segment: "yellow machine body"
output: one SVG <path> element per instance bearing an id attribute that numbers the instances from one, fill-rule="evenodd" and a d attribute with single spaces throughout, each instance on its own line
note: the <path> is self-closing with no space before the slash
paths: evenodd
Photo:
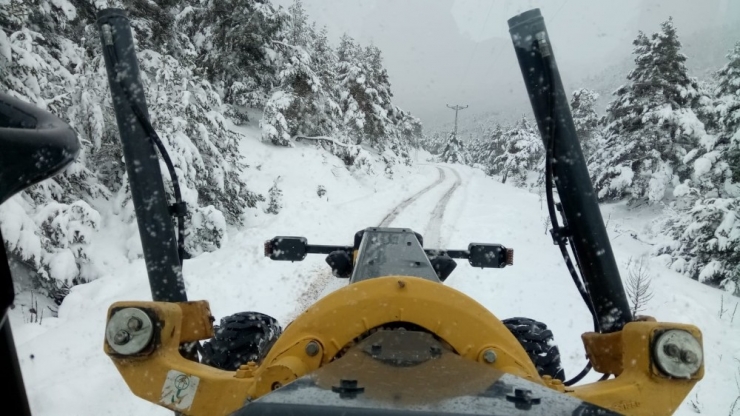
<path id="1" fill-rule="evenodd" d="M 703 367 L 689 379 L 676 379 L 663 375 L 654 362 L 651 351 L 656 336 L 669 328 L 689 331 L 701 343 L 701 333 L 695 326 L 651 321 L 629 322 L 621 331 L 609 334 L 587 333 L 583 335 L 584 345 L 596 371 L 615 375 L 612 379 L 570 388 L 549 377 L 541 378 L 526 352 L 509 330 L 487 309 L 463 293 L 442 284 L 414 277 L 387 276 L 351 284 L 324 297 L 290 323 L 262 361 L 241 366 L 238 371 L 224 371 L 186 359 L 180 354 L 181 345 L 213 336 L 212 318 L 207 302 L 168 303 L 160 302 L 119 302 L 111 306 L 108 316 L 123 308 L 139 308 L 152 317 L 156 329 L 149 347 L 137 355 L 125 356 L 117 354 L 106 341 L 104 348 L 134 394 L 143 399 L 187 415 L 228 415 L 246 404 L 322 367 L 338 358 L 356 343 L 386 324 L 403 323 L 421 327 L 441 342 L 447 350 L 471 362 L 491 367 L 622 414 L 652 416 L 672 414 L 703 374 Z M 183 386 L 172 381 L 178 377 L 188 381 L 190 395 L 185 402 L 179 398 Z M 491 364 L 484 358 L 484 352 L 494 350 L 496 358 Z"/>

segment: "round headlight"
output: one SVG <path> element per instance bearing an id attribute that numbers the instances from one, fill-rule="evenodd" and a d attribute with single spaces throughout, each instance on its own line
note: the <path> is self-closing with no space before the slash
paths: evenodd
<path id="1" fill-rule="evenodd" d="M 702 348 L 698 340 L 690 333 L 684 330 L 673 329 L 660 334 L 654 344 L 653 349 L 654 358 L 657 365 L 664 373 L 670 376 L 678 378 L 688 378 L 695 374 L 701 367 L 703 360 L 703 353 Z"/>
<path id="2" fill-rule="evenodd" d="M 125 308 L 115 312 L 110 319 L 106 328 L 106 340 L 109 346 L 116 352 L 123 355 L 131 355 L 139 353 L 147 347 L 153 336 L 153 324 L 149 316 L 143 310 L 136 308 Z"/>

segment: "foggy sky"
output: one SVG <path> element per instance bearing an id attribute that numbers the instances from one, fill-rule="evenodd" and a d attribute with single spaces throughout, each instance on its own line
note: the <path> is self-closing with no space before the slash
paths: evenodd
<path id="1" fill-rule="evenodd" d="M 382 50 L 397 105 L 419 117 L 427 130 L 452 121 L 455 112 L 446 108 L 444 104 L 466 104 L 471 108 L 460 112 L 460 124 L 478 114 L 495 112 L 505 115 L 530 113 L 530 108 L 508 31 L 507 19 L 532 8 L 540 8 L 545 19 L 566 90 L 589 85 L 577 85 L 582 80 L 630 57 L 633 41 L 640 29 L 648 33 L 657 32 L 660 23 L 672 15 L 680 38 L 695 32 L 731 24 L 740 25 L 740 0 L 623 0 L 617 1 L 565 0 L 534 1 L 530 0 L 303 0 L 310 19 L 327 28 L 332 42 L 336 45 L 341 34 L 347 33 L 364 45 L 372 43 Z M 294 0 L 272 0 L 275 4 L 287 7 Z M 731 49 L 731 45 L 706 45 L 723 51 Z"/>

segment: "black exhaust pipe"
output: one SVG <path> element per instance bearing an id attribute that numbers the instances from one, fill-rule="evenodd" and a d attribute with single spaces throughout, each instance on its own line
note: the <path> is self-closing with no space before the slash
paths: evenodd
<path id="1" fill-rule="evenodd" d="M 575 130 L 568 102 L 554 57 L 544 20 L 539 9 L 532 9 L 508 20 L 509 29 L 519 64 L 538 126 L 545 147 L 552 150 L 552 170 L 562 207 L 562 212 L 567 228 L 555 231 L 554 236 L 566 236 L 570 242 L 583 277 L 602 332 L 612 332 L 620 330 L 624 325 L 632 320 L 631 312 L 589 174 Z M 551 136 L 554 143 L 548 141 Z"/>
<path id="2" fill-rule="evenodd" d="M 126 166 L 153 299 L 157 301 L 174 302 L 183 302 L 187 300 L 178 250 L 178 244 L 167 200 L 158 158 L 154 144 L 134 111 L 135 105 L 145 117 L 149 117 L 134 47 L 130 23 L 125 11 L 120 9 L 106 9 L 99 12 L 97 22 L 103 47 L 103 53 Z"/>

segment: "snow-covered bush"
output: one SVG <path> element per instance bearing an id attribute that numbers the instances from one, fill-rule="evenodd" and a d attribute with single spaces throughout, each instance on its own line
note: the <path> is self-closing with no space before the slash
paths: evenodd
<path id="1" fill-rule="evenodd" d="M 274 182 L 272 187 L 268 190 L 268 205 L 265 212 L 269 214 L 278 214 L 283 207 L 283 195 L 282 190 L 278 187 L 278 183 L 281 177 L 278 177 Z"/>
<path id="2" fill-rule="evenodd" d="M 671 254 L 673 258 L 671 266 L 676 271 L 687 274 L 693 278 L 713 286 L 726 288 L 740 297 L 740 215 L 740 199 L 711 198 L 697 201 L 694 207 L 686 213 L 677 217 L 670 225 L 676 239 L 673 243 L 661 246 L 657 250 L 657 254 Z"/>
<path id="3" fill-rule="evenodd" d="M 226 241 L 226 221 L 222 212 L 211 205 L 212 206 L 199 207 L 189 212 L 188 227 L 188 231 L 185 238 L 185 250 L 191 256 L 196 256 L 206 252 L 211 252 L 221 248 Z"/>

